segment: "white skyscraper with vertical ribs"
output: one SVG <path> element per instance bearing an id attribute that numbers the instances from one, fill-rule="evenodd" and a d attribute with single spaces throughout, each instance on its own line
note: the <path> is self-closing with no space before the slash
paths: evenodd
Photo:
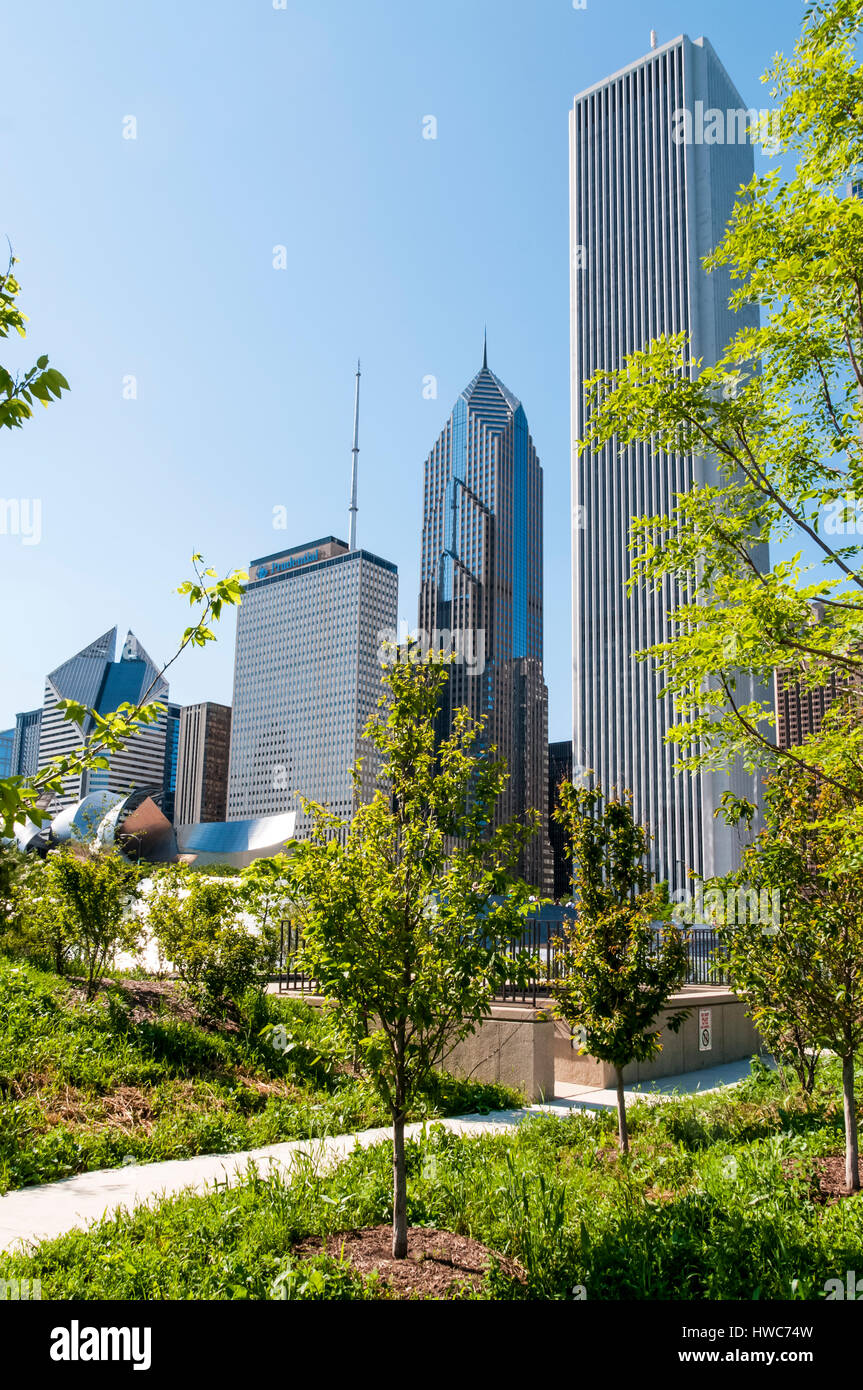
<path id="1" fill-rule="evenodd" d="M 700 262 L 721 240 L 739 188 L 754 174 L 753 148 L 745 133 L 743 102 L 708 41 L 683 36 L 651 50 L 648 55 L 577 96 L 570 117 L 573 632 L 573 760 L 607 791 L 630 789 L 638 818 L 650 828 L 655 872 L 673 888 L 686 886 L 686 873 L 720 874 L 738 863 L 738 836 L 713 814 L 726 787 L 753 798 L 752 777 L 675 773 L 676 750 L 664 738 L 675 718 L 671 701 L 657 698 L 663 683 L 651 664 L 634 660 L 635 653 L 670 637 L 667 610 L 677 602 L 672 591 L 627 593 L 630 518 L 671 512 L 675 495 L 697 481 L 716 481 L 714 465 L 700 458 L 656 456 L 647 444 L 630 446 L 622 456 L 612 447 L 578 456 L 577 445 L 586 432 L 583 382 L 597 370 L 618 368 L 625 355 L 661 335 L 688 331 L 694 356 L 711 365 L 737 331 L 755 321 L 749 311 L 733 314 L 727 307 L 732 285 L 725 270 L 706 274 Z"/>

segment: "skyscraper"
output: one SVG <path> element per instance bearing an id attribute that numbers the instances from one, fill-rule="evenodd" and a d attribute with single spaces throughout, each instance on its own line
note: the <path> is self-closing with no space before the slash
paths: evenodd
<path id="1" fill-rule="evenodd" d="M 506 760 L 510 776 L 498 808 L 498 820 L 507 821 L 535 807 L 543 817 L 540 832 L 526 849 L 522 873 L 543 892 L 551 891 L 552 863 L 546 823 L 548 701 L 543 675 L 543 612 L 542 471 L 521 403 L 489 368 L 485 346 L 481 369 L 463 391 L 425 463 L 419 625 L 430 641 L 437 632 L 458 651 L 459 659 L 452 665 L 441 722 L 442 733 L 448 731 L 455 708 L 467 706 L 474 717 L 485 719 L 485 738 Z"/>
<path id="2" fill-rule="evenodd" d="M 58 706 L 62 699 L 71 699 L 94 708 L 101 716 L 113 713 L 121 703 L 166 702 L 169 687 L 133 633 L 128 632 L 119 661 L 114 660 L 117 632 L 115 627 L 55 669 L 46 677 L 40 729 L 38 771 L 59 755 L 75 755 L 90 730 L 65 719 L 64 713 Z M 121 793 L 145 786 L 161 797 L 164 782 L 166 715 L 163 710 L 156 723 L 141 727 L 121 751 L 107 755 L 110 767 L 89 769 L 64 779 L 62 794 L 52 803 L 58 807 L 68 805 L 93 792 Z"/>
<path id="3" fill-rule="evenodd" d="M 15 727 L 0 731 L 0 777 L 7 777 L 13 774 L 14 768 L 13 762 L 15 739 Z"/>
<path id="4" fill-rule="evenodd" d="M 225 821 L 227 800 L 228 763 L 232 707 L 209 702 L 182 707 L 180 714 L 174 824 L 181 826 Z"/>
<path id="5" fill-rule="evenodd" d="M 167 703 L 165 715 L 165 750 L 163 774 L 163 792 L 161 809 L 168 820 L 173 824 L 175 817 L 175 800 L 177 781 L 179 736 L 181 712 L 181 707 L 173 703 Z"/>
<path id="6" fill-rule="evenodd" d="M 635 662 L 634 653 L 670 637 L 667 612 L 677 601 L 674 591 L 626 594 L 630 519 L 671 512 L 675 495 L 697 482 L 718 482 L 716 464 L 689 456 L 663 457 L 644 444 L 577 455 L 586 424 L 583 382 L 597 370 L 619 368 L 625 355 L 663 334 L 689 332 L 693 356 L 711 365 L 737 331 L 757 322 L 757 310 L 729 311 L 731 281 L 725 269 L 706 275 L 700 260 L 720 242 L 739 187 L 753 176 L 753 150 L 745 129 L 751 116 L 707 39 L 677 38 L 577 96 L 570 116 L 573 640 L 573 754 L 575 765 L 609 791 L 631 789 L 637 818 L 650 826 L 655 872 L 675 887 L 685 887 L 687 869 L 706 875 L 725 872 L 737 863 L 737 834 L 712 816 L 726 787 L 752 798 L 758 790 L 744 774 L 675 774 L 676 750 L 663 741 L 675 719 L 672 701 L 658 698 L 663 682 L 650 663 Z"/>
<path id="7" fill-rule="evenodd" d="M 354 807 L 350 769 L 362 754 L 361 795 L 370 799 L 378 773 L 372 750 L 360 737 L 381 693 L 380 634 L 397 628 L 397 571 L 394 565 L 362 549 L 349 550 L 345 542 L 330 536 L 250 562 L 250 577 L 238 615 L 228 786 L 228 821 L 297 810 L 296 837 L 303 838 L 310 824 L 299 803 L 299 794 L 326 804 L 337 814 L 349 818 Z"/>
<path id="8" fill-rule="evenodd" d="M 31 711 L 21 712 L 16 715 L 15 737 L 12 764 L 12 773 L 30 777 L 37 771 L 42 713 L 41 707 Z"/>
<path id="9" fill-rule="evenodd" d="M 548 811 L 549 837 L 552 849 L 554 874 L 553 895 L 557 901 L 569 897 L 572 890 L 572 861 L 567 852 L 567 834 L 564 826 L 554 820 L 554 814 L 560 804 L 559 789 L 562 782 L 571 782 L 573 773 L 572 748 L 571 740 L 553 742 L 549 744 Z"/>

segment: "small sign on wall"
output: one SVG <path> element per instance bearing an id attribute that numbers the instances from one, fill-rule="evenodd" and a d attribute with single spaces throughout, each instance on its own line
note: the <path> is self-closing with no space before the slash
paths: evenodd
<path id="1" fill-rule="evenodd" d="M 699 1051 L 703 1052 L 712 1050 L 712 1009 L 708 1008 L 698 1010 L 699 1018 Z"/>

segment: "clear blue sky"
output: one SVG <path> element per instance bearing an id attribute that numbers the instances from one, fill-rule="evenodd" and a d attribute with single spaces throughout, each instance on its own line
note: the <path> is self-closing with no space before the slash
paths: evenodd
<path id="1" fill-rule="evenodd" d="M 5 7 L 0 232 L 13 241 L 30 333 L 22 348 L 3 343 L 3 361 L 19 365 L 45 351 L 70 380 L 72 393 L 1 442 L 0 497 L 42 498 L 42 543 L 0 535 L 0 729 L 41 701 L 44 673 L 109 627 L 132 628 L 156 660 L 170 655 L 189 611 L 172 593 L 196 548 L 220 571 L 321 534 L 346 534 L 354 362 L 363 359 L 359 541 L 400 568 L 400 614 L 416 623 L 422 464 L 458 393 L 479 367 L 483 324 L 488 323 L 490 365 L 523 401 L 545 473 L 545 655 L 552 738 L 570 734 L 568 239 L 568 110 L 575 92 L 645 53 L 652 26 L 663 42 L 682 32 L 708 35 L 749 105 L 770 104 L 758 79 L 776 50 L 792 48 L 804 7 L 790 0 L 590 0 L 583 11 L 562 0 L 293 0 L 280 11 L 268 0 L 30 0 Z M 184 656 L 173 672 L 172 699 L 231 701 L 234 617 L 222 624 L 217 647 Z M 288 507 L 288 531 L 273 531 L 273 507 Z M 288 270 L 272 269 L 272 247 L 287 246 Z M 423 400 L 422 379 L 437 376 L 439 399 Z M 425 115 L 438 118 L 438 140 L 421 138 Z M 123 378 L 137 377 L 137 400 L 123 400 Z M 124 116 L 137 119 L 137 140 L 122 139 Z"/>

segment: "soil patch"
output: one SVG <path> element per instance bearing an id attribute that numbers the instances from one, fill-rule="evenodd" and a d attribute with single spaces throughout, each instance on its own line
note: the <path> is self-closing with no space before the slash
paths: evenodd
<path id="1" fill-rule="evenodd" d="M 814 1175 L 816 1179 L 821 1200 L 833 1203 L 843 1197 L 859 1195 L 859 1193 L 849 1192 L 845 1180 L 845 1156 L 841 1155 L 821 1159 L 816 1162 Z M 863 1159 L 858 1164 L 858 1175 L 863 1185 Z"/>
<path id="2" fill-rule="evenodd" d="M 806 1194 L 812 1202 L 830 1204 L 851 1196 L 861 1195 L 857 1192 L 849 1192 L 845 1182 L 845 1156 L 841 1154 L 815 1160 L 811 1168 L 802 1164 L 800 1160 L 789 1160 L 783 1163 L 783 1169 L 788 1177 L 805 1178 L 807 1186 Z M 863 1186 L 863 1158 L 858 1165 L 858 1172 Z"/>
<path id="3" fill-rule="evenodd" d="M 337 1259 L 341 1254 L 357 1272 L 365 1276 L 376 1270 L 398 1298 L 452 1299 L 465 1287 L 479 1289 L 492 1264 L 496 1263 L 505 1275 L 523 1284 L 526 1280 L 525 1273 L 516 1261 L 494 1252 L 476 1240 L 446 1231 L 426 1228 L 408 1228 L 408 1256 L 402 1260 L 394 1260 L 391 1253 L 392 1227 L 387 1225 L 335 1234 L 326 1239 L 326 1252 Z M 306 1259 L 321 1252 L 320 1238 L 308 1238 L 293 1248 L 295 1253 Z"/>

